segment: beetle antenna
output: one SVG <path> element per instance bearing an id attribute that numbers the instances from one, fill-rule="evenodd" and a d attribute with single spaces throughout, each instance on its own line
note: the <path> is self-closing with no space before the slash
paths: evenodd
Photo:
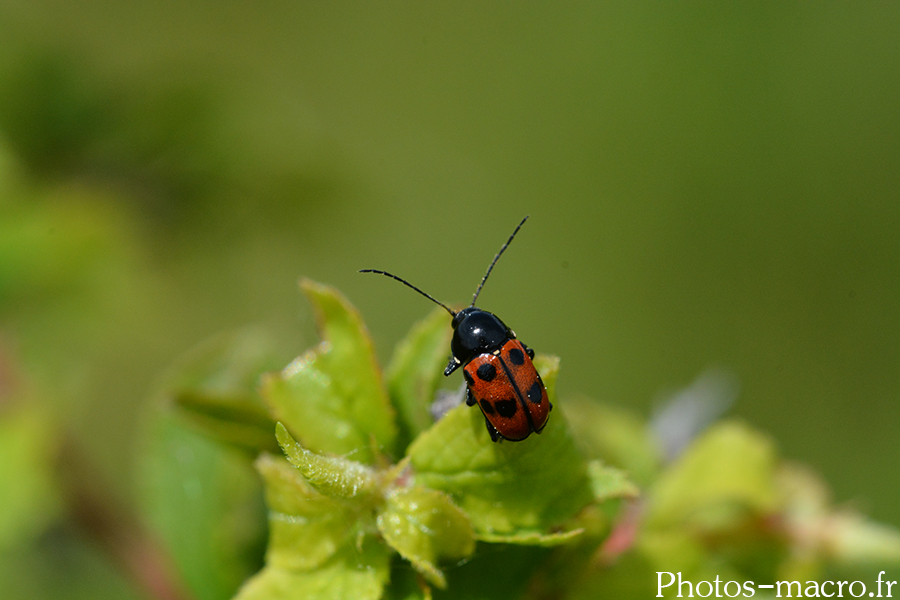
<path id="1" fill-rule="evenodd" d="M 474 307 L 476 301 L 484 285 L 496 263 L 497 263 L 500 257 L 510 244 L 522 226 L 529 217 L 529 215 L 526 215 L 515 229 L 512 234 L 496 255 L 488 268 L 475 293 L 470 307 Z"/>
<path id="2" fill-rule="evenodd" d="M 386 271 L 371 269 L 361 269 L 359 273 L 374 273 L 383 275 L 394 279 L 402 283 L 444 308 L 450 315 L 455 317 L 457 313 L 449 308 L 444 304 L 422 290 L 403 279 Z"/>

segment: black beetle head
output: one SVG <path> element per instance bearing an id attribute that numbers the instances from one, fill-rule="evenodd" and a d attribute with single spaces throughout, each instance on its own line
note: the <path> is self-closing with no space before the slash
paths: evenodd
<path id="1" fill-rule="evenodd" d="M 453 316 L 452 325 L 454 332 L 451 344 L 451 352 L 460 364 L 464 364 L 480 354 L 492 352 L 501 348 L 506 341 L 515 337 L 513 333 L 498 317 L 491 313 L 475 307 L 469 307 L 458 312 Z"/>

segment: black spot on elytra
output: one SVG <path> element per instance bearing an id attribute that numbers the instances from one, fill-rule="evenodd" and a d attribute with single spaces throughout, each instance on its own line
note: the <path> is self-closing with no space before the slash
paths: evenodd
<path id="1" fill-rule="evenodd" d="M 542 400 L 543 394 L 543 390 L 540 383 L 537 379 L 530 388 L 527 394 L 528 398 L 531 402 L 535 404 L 539 404 Z"/>
<path id="2" fill-rule="evenodd" d="M 468 386 L 473 386 L 474 384 L 474 380 L 468 371 L 469 370 L 464 370 L 463 372 L 464 378 Z"/>
<path id="3" fill-rule="evenodd" d="M 493 415 L 495 412 L 494 408 L 490 401 L 485 399 L 480 401 L 480 405 L 484 413 Z"/>
<path id="4" fill-rule="evenodd" d="M 514 347 L 509 350 L 508 355 L 510 361 L 515 365 L 520 365 L 524 364 L 525 356 L 523 352 L 518 348 Z"/>
<path id="5" fill-rule="evenodd" d="M 490 363 L 487 362 L 480 365 L 477 370 L 476 374 L 478 378 L 484 381 L 491 381 L 495 378 L 497 373 L 495 367 Z"/>
<path id="6" fill-rule="evenodd" d="M 517 408 L 517 402 L 514 400 L 503 400 L 495 402 L 495 406 L 496 410 L 501 416 L 505 418 L 509 418 L 516 414 Z"/>

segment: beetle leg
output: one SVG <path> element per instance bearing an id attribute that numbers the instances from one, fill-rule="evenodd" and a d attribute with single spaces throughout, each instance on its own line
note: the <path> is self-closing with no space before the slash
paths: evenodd
<path id="1" fill-rule="evenodd" d="M 528 355 L 530 359 L 534 359 L 535 354 L 534 350 L 530 348 L 526 345 L 524 343 L 522 344 L 525 349 L 526 354 Z"/>
<path id="2" fill-rule="evenodd" d="M 486 426 L 492 441 L 495 442 L 501 441 L 502 439 L 499 433 L 495 427 L 491 424 L 489 420 L 485 417 Z"/>
<path id="3" fill-rule="evenodd" d="M 461 362 L 454 357 L 452 355 L 444 372 L 444 376 L 448 376 L 454 372 L 458 368 L 461 366 Z"/>

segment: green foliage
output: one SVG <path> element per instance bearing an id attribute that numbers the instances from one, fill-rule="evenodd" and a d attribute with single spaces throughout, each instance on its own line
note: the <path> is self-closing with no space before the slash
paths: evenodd
<path id="1" fill-rule="evenodd" d="M 647 485 L 655 479 L 661 467 L 661 454 L 645 423 L 635 415 L 623 408 L 599 403 L 582 396 L 568 398 L 561 408 L 567 416 L 574 436 L 582 452 L 587 456 L 593 458 L 602 458 L 605 462 L 628 472 L 633 480 L 642 486 Z"/>
<path id="2" fill-rule="evenodd" d="M 266 567 L 243 587 L 237 597 L 243 600 L 258 598 L 378 598 L 388 577 L 388 550 L 365 536 L 365 528 L 370 525 L 360 512 L 363 504 L 346 502 L 342 495 L 347 491 L 327 488 L 338 492 L 337 496 L 317 491 L 298 470 L 284 460 L 263 454 L 255 464 L 265 483 L 267 503 L 269 507 L 270 540 L 266 558 Z M 295 453 L 302 451 L 298 446 L 289 451 Z M 282 427 L 282 435 L 290 437 Z"/>
<path id="3" fill-rule="evenodd" d="M 529 438 L 527 443 L 493 443 L 485 433 L 484 419 L 480 412 L 463 405 L 454 409 L 412 444 L 409 451 L 412 466 L 419 480 L 431 487 L 450 493 L 470 516 L 477 533 L 489 535 L 504 534 L 514 539 L 522 535 L 554 530 L 564 526 L 565 522 L 593 500 L 585 459 L 578 453 L 562 419 L 552 419 L 539 437 Z"/>
<path id="4" fill-rule="evenodd" d="M 376 600 L 381 597 L 383 588 L 389 577 L 388 555 L 384 548 L 372 541 L 367 541 L 363 547 L 344 547 L 328 561 L 315 570 L 290 570 L 269 565 L 245 584 L 238 593 L 234 600 L 270 600 L 274 599 L 325 600 L 349 598 L 364 600 Z"/>
<path id="5" fill-rule="evenodd" d="M 773 483 L 777 457 L 773 442 L 742 424 L 726 422 L 712 429 L 698 440 L 681 456 L 679 461 L 659 478 L 653 489 L 653 501 L 646 516 L 646 524 L 653 528 L 661 528 L 675 524 L 691 523 L 703 527 L 714 527 L 714 521 L 728 521 L 734 512 L 751 511 L 761 515 L 773 511 L 777 504 L 777 492 Z"/>
<path id="6" fill-rule="evenodd" d="M 257 330 L 247 330 L 227 335 L 220 335 L 199 347 L 180 362 L 167 385 L 169 399 L 181 409 L 180 413 L 202 432 L 213 438 L 248 451 L 254 456 L 261 450 L 276 451 L 278 446 L 272 435 L 274 423 L 258 392 L 259 372 L 276 368 L 277 363 L 266 336 Z"/>
<path id="7" fill-rule="evenodd" d="M 304 280 L 302 287 L 315 310 L 318 324 L 323 340 L 319 345 L 294 361 L 279 373 L 267 376 L 264 381 L 264 396 L 276 417 L 312 451 L 339 454 L 354 453 L 356 459 L 366 463 L 374 462 L 376 449 L 391 453 L 396 437 L 396 426 L 393 409 L 389 402 L 382 375 L 375 358 L 371 340 L 357 311 L 335 290 Z"/>
<path id="8" fill-rule="evenodd" d="M 439 307 L 434 309 L 430 315 L 414 326 L 408 336 L 397 345 L 386 373 L 388 389 L 391 398 L 397 408 L 400 428 L 407 444 L 417 435 L 429 427 L 433 422 L 429 407 L 441 382 L 442 371 L 447 361 L 447 350 L 449 346 L 452 330 L 447 325 L 447 312 Z"/>
<path id="9" fill-rule="evenodd" d="M 147 598 L 74 522 L 68 501 L 57 496 L 59 441 L 73 441 L 97 470 L 81 484 L 103 496 L 138 501 L 198 600 L 222 600 L 261 565 L 266 536 L 262 489 L 249 457 L 277 452 L 273 415 L 257 390 L 259 372 L 284 368 L 287 356 L 269 365 L 223 361 L 219 374 L 247 373 L 247 387 L 185 382 L 170 397 L 178 417 L 140 408 L 160 366 L 213 330 L 259 320 L 296 344 L 296 298 L 283 290 L 298 272 L 342 273 L 377 241 L 384 257 L 407 251 L 406 274 L 433 270 L 435 253 L 408 250 L 439 247 L 445 265 L 492 252 L 500 222 L 521 210 L 542 212 L 534 243 L 496 275 L 522 282 L 506 289 L 536 310 L 527 338 L 564 353 L 567 387 L 641 406 L 652 393 L 712 357 L 739 370 L 749 393 L 744 407 L 767 419 L 794 451 L 813 456 L 833 477 L 840 496 L 900 523 L 896 483 L 898 395 L 898 253 L 897 16 L 893 3 L 696 6 L 607 3 L 528 9 L 507 2 L 486 5 L 476 18 L 454 18 L 444 5 L 371 4 L 349 17 L 344 5 L 233 3 L 216 12 L 199 3 L 137 3 L 111 11 L 106 3 L 13 2 L 0 9 L 0 402 L 0 578 L 4 598 Z M 773 457 L 774 466 L 756 471 L 754 487 L 721 489 L 702 478 L 703 460 L 690 472 L 706 495 L 693 501 L 689 485 L 672 485 L 657 503 L 650 496 L 674 466 L 661 461 L 643 420 L 621 409 L 567 396 L 557 400 L 550 426 L 567 414 L 595 496 L 611 500 L 580 512 L 556 535 L 583 532 L 554 549 L 481 542 L 467 564 L 444 569 L 454 597 L 510 597 L 521 593 L 566 551 L 606 557 L 635 523 L 632 547 L 576 594 L 586 597 L 636 597 L 628 586 L 681 555 L 745 570 L 793 556 L 794 568 L 895 556 L 894 533 L 830 503 L 816 478 Z M 393 359 L 384 379 L 398 416 L 394 449 L 374 449 L 371 463 L 352 453 L 339 455 L 381 470 L 432 424 L 427 409 L 447 347 L 444 342 L 409 350 L 413 362 L 435 351 L 433 371 Z M 421 596 L 415 569 L 395 552 L 387 597 Z M 628 521 L 629 495 L 606 493 L 618 474 L 641 486 L 644 512 Z M 366 314 L 375 330 L 395 330 L 397 310 Z M 28 389 L 25 405 L 9 402 L 9 364 L 19 362 L 11 383 Z M 787 522 L 798 537 L 749 536 Z M 107 597 L 88 574 L 98 569 L 117 586 Z M 775 488 L 776 503 L 762 519 L 754 506 Z M 394 375 L 425 383 L 405 396 Z M 648 559 L 653 546 L 671 548 L 663 565 Z M 466 289 L 469 277 L 444 284 Z M 502 301 L 502 280 L 490 295 Z M 756 556 L 738 556 L 753 543 Z"/>
<path id="10" fill-rule="evenodd" d="M 373 495 L 376 482 L 376 474 L 374 470 L 358 462 L 338 457 L 324 456 L 305 449 L 293 439 L 280 422 L 276 426 L 276 437 L 289 462 L 295 466 L 315 489 L 331 497 L 350 499 L 358 497 L 367 497 Z"/>
<path id="11" fill-rule="evenodd" d="M 47 416 L 33 406 L 20 405 L 4 410 L 0 422 L 0 554 L 20 540 L 39 531 L 58 514 L 60 507 L 58 492 L 55 488 L 51 466 L 58 450 L 59 440 L 55 438 L 56 433 L 47 420 Z"/>
<path id="12" fill-rule="evenodd" d="M 592 476 L 592 467 L 578 449 L 561 414 L 527 443 L 491 443 L 480 412 L 460 405 L 435 424 L 427 407 L 437 390 L 442 363 L 446 362 L 449 324 L 444 312 L 435 312 L 417 326 L 399 346 L 383 380 L 367 333 L 357 312 L 336 290 L 306 281 L 302 287 L 315 308 L 324 341 L 283 370 L 263 377 L 262 404 L 258 403 L 242 376 L 224 377 L 221 369 L 244 373 L 255 353 L 214 347 L 192 360 L 193 375 L 180 377 L 176 405 L 210 434 L 243 448 L 265 449 L 255 432 L 270 419 L 278 419 L 274 434 L 287 460 L 263 452 L 255 463 L 265 485 L 270 534 L 265 568 L 241 589 L 238 598 L 316 597 L 340 589 L 355 598 L 378 597 L 389 578 L 390 556 L 399 554 L 422 577 L 411 593 L 421 593 L 422 585 L 448 586 L 441 564 L 471 557 L 479 540 L 485 543 L 543 546 L 564 545 L 583 531 L 568 525 L 575 515 L 596 501 L 602 487 L 605 501 L 633 488 L 621 472 L 604 471 L 606 477 Z M 553 400 L 560 361 L 552 357 L 538 357 L 536 362 Z M 398 429 L 413 440 L 400 463 L 390 464 Z M 258 414 L 259 405 L 269 406 L 271 417 Z"/>
<path id="13" fill-rule="evenodd" d="M 265 508 L 257 480 L 249 468 L 246 453 L 224 445 L 184 426 L 183 420 L 168 412 L 159 412 L 147 423 L 140 467 L 142 511 L 174 560 L 186 584 L 198 600 L 216 600 L 230 597 L 238 586 L 261 566 L 259 555 L 265 543 Z"/>
<path id="14" fill-rule="evenodd" d="M 653 574 L 658 571 L 681 572 L 683 578 L 696 581 L 716 578 L 759 581 L 792 580 L 814 580 L 822 575 L 825 568 L 844 570 L 866 565 L 870 568 L 900 564 L 900 535 L 897 531 L 872 522 L 848 510 L 835 510 L 830 504 L 821 481 L 805 469 L 779 459 L 773 441 L 742 423 L 724 420 L 705 432 L 644 491 L 642 501 L 623 514 L 609 537 L 588 556 L 583 548 L 566 548 L 566 554 L 550 567 L 556 571 L 547 576 L 567 588 L 571 598 L 618 597 L 648 597 L 655 595 Z"/>
<path id="15" fill-rule="evenodd" d="M 386 497 L 385 507 L 380 512 L 377 519 L 378 529 L 388 544 L 395 549 L 433 584 L 442 588 L 446 587 L 446 579 L 435 563 L 442 559 L 455 559 L 469 557 L 475 549 L 475 537 L 467 515 L 443 492 L 417 486 L 410 488 L 393 489 Z"/>
<path id="16" fill-rule="evenodd" d="M 310 570 L 321 566 L 341 548 L 354 539 L 355 516 L 348 507 L 332 497 L 316 492 L 298 471 L 284 460 L 264 454 L 256 461 L 256 466 L 266 485 L 266 496 L 270 521 L 270 541 L 268 551 L 268 563 L 273 567 L 291 570 Z"/>
<path id="17" fill-rule="evenodd" d="M 275 432 L 292 468 L 264 454 L 256 464 L 266 483 L 270 517 L 271 540 L 267 557 L 267 569 L 259 577 L 279 582 L 286 572 L 307 573 L 310 581 L 318 581 L 314 572 L 331 563 L 334 557 L 355 549 L 369 548 L 366 554 L 371 560 L 387 560 L 391 549 L 396 550 L 433 584 L 443 588 L 447 583 L 436 563 L 439 558 L 456 559 L 467 557 L 474 551 L 475 539 L 467 516 L 444 493 L 412 484 L 405 470 L 405 463 L 380 471 L 358 462 L 339 457 L 319 455 L 303 448 L 279 422 Z M 375 536 L 379 533 L 383 544 Z"/>
<path id="18" fill-rule="evenodd" d="M 774 442 L 740 422 L 719 422 L 694 441 L 672 464 L 664 465 L 645 426 L 624 411 L 584 400 L 559 401 L 555 393 L 560 360 L 540 355 L 534 360 L 556 407 L 545 430 L 521 442 L 491 442 L 480 412 L 461 403 L 434 423 L 427 407 L 434 397 L 447 354 L 448 320 L 442 310 L 430 314 L 401 342 L 383 379 L 369 336 L 356 310 L 335 289 L 305 281 L 302 286 L 315 309 L 324 341 L 279 372 L 264 376 L 259 397 L 247 384 L 249 372 L 263 354 L 218 349 L 202 355 L 175 396 L 177 406 L 216 438 L 258 453 L 255 466 L 264 484 L 270 534 L 263 568 L 238 591 L 238 600 L 297 598 L 428 598 L 435 589 L 482 597 L 647 597 L 656 571 L 682 571 L 685 577 L 811 575 L 824 566 L 900 559 L 900 537 L 897 532 L 830 507 L 816 479 L 779 459 Z M 258 433 L 270 426 L 285 458 L 274 456 Z M 446 564 L 466 563 L 447 572 Z"/>

